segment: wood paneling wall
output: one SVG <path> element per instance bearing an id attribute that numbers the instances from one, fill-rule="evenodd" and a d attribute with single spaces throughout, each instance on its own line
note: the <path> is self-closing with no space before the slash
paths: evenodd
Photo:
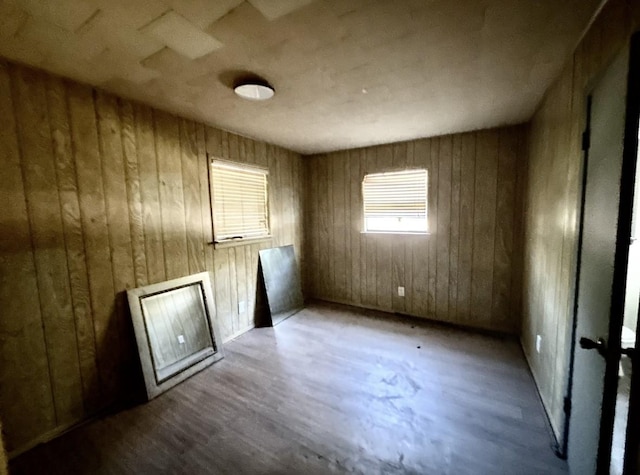
<path id="1" fill-rule="evenodd" d="M 524 152 L 524 128 L 519 126 L 305 157 L 305 229 L 309 230 L 305 243 L 305 295 L 325 300 L 413 315 L 469 326 L 514 333 L 520 330 L 521 254 L 521 180 L 526 158 Z M 371 234 L 363 234 L 361 184 L 365 174 L 414 167 L 427 168 L 430 236 Z M 397 286 L 405 286 L 405 297 L 398 297 Z"/>
<path id="2" fill-rule="evenodd" d="M 575 51 L 556 83 L 551 87 L 531 122 L 528 148 L 529 164 L 527 176 L 524 266 L 522 343 L 556 435 L 560 437 L 563 431 L 563 400 L 566 390 L 573 310 L 582 166 L 581 135 L 585 125 L 587 85 L 598 75 L 629 40 L 631 32 L 640 27 L 640 3 L 622 0 L 610 0 Z M 536 334 L 542 336 L 541 352 L 537 353 L 535 347 Z"/>
<path id="3" fill-rule="evenodd" d="M 0 200 L 0 272 L 0 408 L 8 450 L 15 452 L 42 438 L 68 427 L 126 396 L 135 385 L 138 363 L 126 301 L 126 289 L 209 270 L 214 287 L 216 312 L 224 340 L 253 327 L 259 249 L 293 243 L 300 256 L 302 245 L 302 165 L 300 155 L 186 120 L 27 68 L 0 61 Z M 208 180 L 207 155 L 269 167 L 272 241 L 213 250 Z M 246 311 L 238 312 L 239 302 L 245 302 Z"/>

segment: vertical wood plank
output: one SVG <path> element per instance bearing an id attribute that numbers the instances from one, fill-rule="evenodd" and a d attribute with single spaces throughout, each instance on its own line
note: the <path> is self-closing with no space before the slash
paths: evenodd
<path id="1" fill-rule="evenodd" d="M 377 276 L 378 272 L 377 263 L 377 250 L 378 240 L 376 234 L 364 234 L 365 246 L 365 262 L 364 273 L 366 286 L 363 298 L 366 306 L 378 306 L 377 295 Z M 370 173 L 376 173 L 379 169 L 377 163 L 376 148 L 371 147 L 366 149 L 363 177 Z"/>
<path id="2" fill-rule="evenodd" d="M 118 359 L 112 357 L 113 348 L 119 348 L 119 337 L 112 324 L 115 291 L 112 270 L 105 196 L 95 110 L 91 89 L 82 86 L 72 85 L 68 89 L 68 99 L 71 131 L 77 175 L 82 223 L 84 233 L 87 264 L 100 381 L 103 397 L 100 405 L 109 404 L 115 400 L 118 390 Z"/>
<path id="3" fill-rule="evenodd" d="M 362 257 L 361 252 L 361 233 L 363 230 L 363 224 L 362 222 L 363 210 L 361 185 L 363 177 L 360 172 L 361 163 L 363 159 L 361 150 L 349 151 L 348 169 L 350 188 L 350 234 L 351 266 L 349 279 L 351 282 L 351 294 L 350 301 L 360 305 L 362 298 L 361 287 L 362 289 L 361 274 Z M 306 233 L 313 232 L 309 228 Z"/>
<path id="4" fill-rule="evenodd" d="M 131 239 L 129 219 L 121 127 L 117 101 L 115 97 L 99 92 L 96 97 L 96 109 L 102 168 L 105 192 L 106 214 L 113 270 L 114 285 L 117 292 L 133 287 L 135 280 L 133 275 Z"/>
<path id="5" fill-rule="evenodd" d="M 412 297 L 413 314 L 427 316 L 429 313 L 429 271 L 431 264 L 429 260 L 432 235 L 430 236 L 420 237 L 416 239 L 411 251 L 412 261 L 412 280 L 413 284 Z M 430 165 L 431 161 L 431 154 L 430 145 L 428 140 L 419 140 L 414 142 L 413 159 L 414 166 L 426 169 L 428 174 L 428 217 L 429 231 L 433 233 L 433 218 L 431 215 L 431 210 L 432 206 L 431 202 L 433 177 Z"/>
<path id="6" fill-rule="evenodd" d="M 342 153 L 332 154 L 331 164 L 332 170 L 332 185 L 333 189 L 331 193 L 332 197 L 333 225 L 332 253 L 334 277 L 334 298 L 340 301 L 347 301 L 347 272 L 346 268 L 347 264 L 346 247 L 346 228 L 347 228 L 345 207 L 346 203 L 345 196 L 345 179 L 344 166 L 346 159 L 345 152 Z"/>
<path id="7" fill-rule="evenodd" d="M 237 310 L 238 318 L 238 331 L 242 331 L 250 328 L 250 323 L 247 312 L 249 295 L 248 294 L 248 270 L 249 264 L 246 258 L 246 253 L 248 246 L 242 246 L 235 248 L 236 275 L 238 306 Z M 249 159 L 246 155 L 245 139 L 242 137 L 238 137 L 238 160 L 243 163 L 248 163 Z"/>
<path id="8" fill-rule="evenodd" d="M 396 312 L 406 313 L 406 308 L 405 303 L 408 295 L 411 295 L 411 288 L 407 285 L 405 267 L 405 252 L 406 242 L 411 237 L 405 235 L 393 240 L 390 244 L 391 246 L 391 261 L 392 303 L 391 307 Z M 395 170 L 407 169 L 407 142 L 392 145 L 392 168 Z M 398 296 L 398 287 L 405 287 L 405 296 Z"/>
<path id="9" fill-rule="evenodd" d="M 470 321 L 470 315 L 471 309 L 470 305 L 473 255 L 473 233 L 475 190 L 476 142 L 476 133 L 470 133 L 462 135 L 462 154 L 461 167 L 459 221 L 459 236 L 457 294 L 457 309 L 458 321 L 465 323 Z"/>
<path id="10" fill-rule="evenodd" d="M 344 200 L 342 205 L 344 209 L 344 218 L 343 222 L 344 230 L 344 239 L 341 246 L 344 250 L 344 261 L 342 269 L 344 274 L 345 286 L 343 296 L 343 300 L 347 302 L 351 300 L 353 283 L 351 276 L 352 256 L 351 240 L 352 230 L 352 205 L 351 190 L 350 155 L 348 151 L 342 152 L 342 160 L 340 165 L 340 169 L 343 177 L 342 181 L 343 185 Z"/>
<path id="11" fill-rule="evenodd" d="M 458 269 L 460 222 L 460 190 L 462 150 L 462 135 L 458 134 L 453 137 L 451 188 L 450 225 L 449 256 L 449 318 L 453 321 L 458 321 Z"/>
<path id="12" fill-rule="evenodd" d="M 57 184 L 61 204 L 65 243 L 78 353 L 78 360 L 83 391 L 83 405 L 86 412 L 94 412 L 99 406 L 99 386 L 94 331 L 92 323 L 92 315 L 83 230 L 82 228 L 76 171 L 72 148 L 66 89 L 61 79 L 49 78 L 47 82 L 47 99 L 56 171 Z M 83 414 L 77 414 L 78 419 Z"/>
<path id="13" fill-rule="evenodd" d="M 16 107 L 13 98 L 9 68 L 4 62 L 0 62 L 0 157 L 3 165 L 0 169 L 0 197 L 4 205 L 0 218 L 0 265 L 3 270 L 0 274 L 0 299 L 3 315 L 0 319 L 0 392 L 0 410 L 2 414 L 3 432 L 10 435 L 6 442 L 8 451 L 12 451 L 36 437 L 42 431 L 51 430 L 55 425 L 55 411 L 40 308 L 37 291 L 38 287 L 22 171 L 14 111 Z"/>
<path id="14" fill-rule="evenodd" d="M 300 275 L 303 275 L 306 264 L 306 257 L 303 248 L 306 238 L 305 234 L 303 205 L 304 203 L 304 190 L 303 157 L 293 152 L 291 154 L 295 169 L 293 177 L 294 183 L 294 198 L 295 210 L 294 222 L 292 223 L 295 239 L 295 245 L 299 258 L 298 264 L 300 267 Z"/>
<path id="15" fill-rule="evenodd" d="M 319 214 L 317 203 L 318 191 L 318 179 L 315 172 L 317 168 L 316 164 L 317 158 L 313 157 L 304 158 L 305 203 L 304 215 L 305 223 L 305 245 L 307 261 L 305 271 L 305 290 L 310 297 L 318 297 L 318 279 L 316 275 L 318 266 L 318 246 L 317 231 L 319 227 L 317 218 Z"/>
<path id="16" fill-rule="evenodd" d="M 119 392 L 124 391 L 127 385 L 126 378 L 133 377 L 132 361 L 136 353 L 133 341 L 128 330 L 128 310 L 125 290 L 134 287 L 133 259 L 128 208 L 121 128 L 117 99 L 113 96 L 98 92 L 95 97 L 95 103 L 104 190 L 109 247 L 111 260 L 114 291 L 113 298 L 115 302 L 110 318 L 109 329 L 113 339 L 119 342 L 111 348 L 111 359 L 116 368 L 117 378 L 114 383 Z"/>
<path id="17" fill-rule="evenodd" d="M 329 223 L 330 213 L 328 202 L 327 202 L 329 193 L 328 164 L 323 155 L 318 160 L 317 178 L 318 180 L 318 244 L 326 244 L 330 237 Z M 322 262 L 318 261 L 318 267 L 315 273 L 319 281 L 318 289 L 319 291 L 319 297 L 329 297 L 330 293 L 329 284 L 329 270 L 324 258 Z M 320 256 L 324 256 L 321 252 Z"/>
<path id="18" fill-rule="evenodd" d="M 438 242 L 445 237 L 440 235 L 440 230 L 439 226 L 440 222 L 438 217 L 439 211 L 439 143 L 438 139 L 429 139 L 430 153 L 430 164 L 428 168 L 429 174 L 429 225 L 430 229 L 429 248 L 428 305 L 428 315 L 432 318 L 437 318 L 436 300 L 437 278 L 437 258 Z"/>
<path id="19" fill-rule="evenodd" d="M 449 276 L 450 254 L 451 216 L 452 162 L 452 136 L 446 136 L 438 139 L 439 145 L 438 195 L 437 237 L 436 282 L 436 315 L 438 319 L 449 320 Z"/>
<path id="20" fill-rule="evenodd" d="M 147 257 L 145 251 L 145 243 L 141 188 L 138 160 L 135 119 L 133 105 L 123 100 L 120 104 L 120 110 L 122 130 L 122 143 L 125 167 L 125 176 L 129 214 L 131 245 L 133 260 L 133 270 L 135 281 L 135 286 L 143 286 L 148 284 L 147 265 Z"/>
<path id="21" fill-rule="evenodd" d="M 413 249 L 420 246 L 421 242 L 426 242 L 425 236 L 412 236 L 404 241 L 403 245 L 404 261 L 404 271 L 405 293 L 404 312 L 410 314 L 415 314 L 414 305 L 415 292 L 413 280 L 414 272 L 414 268 Z M 421 167 L 415 163 L 415 141 L 406 142 L 406 155 L 405 160 L 407 169 L 416 169 Z"/>
<path id="22" fill-rule="evenodd" d="M 42 76 L 34 71 L 23 68 L 17 68 L 15 77 L 15 94 L 17 127 L 21 150 L 22 166 L 31 232 L 31 239 L 34 249 L 37 283 L 48 360 L 51 373 L 51 383 L 57 424 L 68 424 L 78 419 L 83 414 L 83 397 L 75 325 L 73 314 L 62 217 L 50 131 L 45 85 Z"/>
<path id="23" fill-rule="evenodd" d="M 476 319 L 473 323 L 479 326 L 489 326 L 491 322 L 491 316 L 494 276 L 494 249 L 497 185 L 498 143 L 498 134 L 493 131 L 484 131 L 477 134 L 477 153 L 474 212 L 473 250 L 471 293 L 471 305 Z"/>
<path id="24" fill-rule="evenodd" d="M 196 124 L 197 156 L 198 172 L 200 195 L 200 207 L 202 223 L 202 234 L 201 238 L 204 246 L 205 267 L 209 274 L 212 287 L 212 294 L 215 287 L 215 279 L 213 255 L 213 233 L 210 192 L 209 169 L 209 159 L 206 148 L 206 127 L 200 124 Z M 218 315 L 213 315 L 216 320 Z"/>
<path id="25" fill-rule="evenodd" d="M 157 163 L 156 158 L 155 128 L 151 109 L 137 104 L 134 107 L 136 130 L 136 139 L 139 171 L 140 177 L 140 191 L 142 206 L 142 216 L 146 254 L 149 258 L 147 260 L 147 274 L 149 283 L 156 283 L 166 280 L 165 257 L 162 236 L 162 217 L 160 205 L 160 198 Z"/>
<path id="26" fill-rule="evenodd" d="M 389 311 L 392 307 L 393 282 L 392 284 L 392 235 L 379 234 L 375 236 L 377 245 L 376 248 L 376 303 L 378 307 Z M 376 154 L 377 160 L 376 164 L 378 172 L 390 171 L 393 167 L 393 151 L 392 146 L 387 145 L 385 146 L 376 147 Z"/>
<path id="27" fill-rule="evenodd" d="M 179 129 L 180 139 L 183 188 L 184 194 L 184 210 L 187 244 L 188 272 L 192 274 L 204 271 L 205 265 L 203 231 L 203 224 L 200 183 L 198 160 L 198 148 L 195 123 L 180 118 Z"/>
<path id="28" fill-rule="evenodd" d="M 245 246 L 239 246 L 234 248 L 234 260 L 235 278 L 233 282 L 235 282 L 236 294 L 237 301 L 236 308 L 234 309 L 237 316 L 237 324 L 236 333 L 247 329 L 248 325 L 246 321 L 246 310 L 241 311 L 241 301 L 246 305 L 246 294 L 247 290 L 246 279 Z"/>
<path id="29" fill-rule="evenodd" d="M 493 303 L 492 315 L 495 322 L 505 329 L 513 330 L 513 321 L 515 317 L 510 314 L 511 302 L 511 285 L 513 264 L 512 260 L 514 235 L 513 220 L 516 195 L 515 191 L 518 136 L 514 129 L 505 129 L 500 132 L 499 139 L 496 210 L 496 223 L 493 266 L 494 270 Z"/>
<path id="30" fill-rule="evenodd" d="M 187 275 L 189 274 L 183 183 L 181 161 L 178 119 L 163 112 L 154 112 L 158 176 L 159 183 L 160 211 L 162 218 L 162 232 L 166 274 L 167 280 Z"/>
<path id="31" fill-rule="evenodd" d="M 222 149 L 222 131 L 211 127 L 206 127 L 205 131 L 206 149 L 207 153 L 210 155 L 209 159 L 219 158 L 223 158 Z"/>

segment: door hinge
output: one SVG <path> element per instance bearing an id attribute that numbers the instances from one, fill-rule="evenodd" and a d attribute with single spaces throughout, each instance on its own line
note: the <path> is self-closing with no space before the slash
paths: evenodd
<path id="1" fill-rule="evenodd" d="M 565 414 L 570 415 L 571 411 L 571 401 L 569 397 L 564 397 L 563 402 L 563 410 Z"/>
<path id="2" fill-rule="evenodd" d="M 582 137 L 582 150 L 586 152 L 587 151 L 589 150 L 590 146 L 590 129 L 587 129 L 583 132 Z"/>

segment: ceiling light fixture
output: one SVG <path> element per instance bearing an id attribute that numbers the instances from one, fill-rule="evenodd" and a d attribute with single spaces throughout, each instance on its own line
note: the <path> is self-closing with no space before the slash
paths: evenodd
<path id="1" fill-rule="evenodd" d="M 275 92 L 273 87 L 265 81 L 252 79 L 240 82 L 235 85 L 234 90 L 235 94 L 244 99 L 255 101 L 264 101 L 270 99 L 274 96 Z"/>

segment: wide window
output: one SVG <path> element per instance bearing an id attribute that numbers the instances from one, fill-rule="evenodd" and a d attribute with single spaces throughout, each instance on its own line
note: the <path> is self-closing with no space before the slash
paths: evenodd
<path id="1" fill-rule="evenodd" d="M 211 160 L 211 187 L 214 243 L 221 243 L 230 241 L 265 238 L 270 236 L 268 200 L 268 170 L 252 166 L 247 166 L 221 160 Z"/>
<path id="2" fill-rule="evenodd" d="M 416 169 L 394 172 L 371 174 L 365 175 L 362 186 L 364 209 L 364 232 L 409 233 L 428 233 L 427 198 L 428 175 L 426 169 Z"/>

